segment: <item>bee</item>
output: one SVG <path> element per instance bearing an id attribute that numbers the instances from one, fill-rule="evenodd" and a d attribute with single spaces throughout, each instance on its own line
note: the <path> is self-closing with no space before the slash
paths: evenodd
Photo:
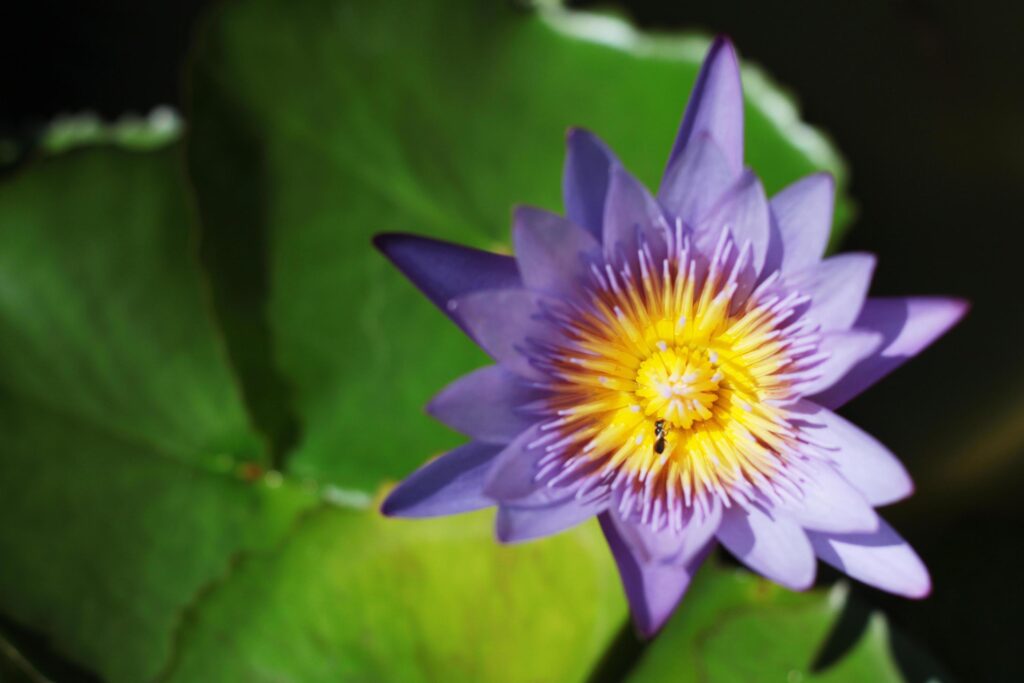
<path id="1" fill-rule="evenodd" d="M 665 420 L 662 419 L 655 422 L 655 435 L 654 452 L 659 455 L 664 452 L 666 445 Z"/>

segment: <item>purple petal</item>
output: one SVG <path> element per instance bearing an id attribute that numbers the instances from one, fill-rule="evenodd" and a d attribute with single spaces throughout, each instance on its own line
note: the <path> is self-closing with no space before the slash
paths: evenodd
<path id="1" fill-rule="evenodd" d="M 817 173 L 801 179 L 785 188 L 773 197 L 770 202 L 772 212 L 778 224 L 783 243 L 782 272 L 794 272 L 811 267 L 821 261 L 829 238 L 834 208 L 835 181 L 831 175 L 826 173 Z"/>
<path id="2" fill-rule="evenodd" d="M 387 233 L 373 237 L 373 244 L 418 288 L 439 308 L 465 329 L 461 319 L 448 308 L 448 302 L 452 299 L 477 291 L 492 289 L 515 288 L 521 285 L 518 267 L 512 257 L 466 247 L 442 241 L 407 234 Z"/>
<path id="3" fill-rule="evenodd" d="M 586 230 L 555 214 L 531 207 L 517 207 L 514 218 L 513 237 L 517 261 L 524 285 L 530 289 L 560 295 L 573 295 L 578 289 L 581 279 L 585 277 L 589 267 L 589 258 L 600 253 L 600 243 Z"/>
<path id="4" fill-rule="evenodd" d="M 807 414 L 811 425 L 803 428 L 814 441 L 825 444 L 824 451 L 837 467 L 842 477 L 858 490 L 872 506 L 879 506 L 889 504 L 907 497 L 913 492 L 913 484 L 905 468 L 891 452 L 869 434 L 827 409 L 806 401 L 801 401 L 794 409 Z"/>
<path id="5" fill-rule="evenodd" d="M 427 406 L 427 412 L 446 425 L 477 440 L 491 443 L 508 444 L 537 420 L 522 411 L 523 406 L 538 399 L 541 393 L 520 377 L 500 366 L 496 365 L 481 368 L 461 377 L 441 391 Z"/>
<path id="6" fill-rule="evenodd" d="M 770 235 L 770 210 L 762 184 L 753 172 L 745 171 L 740 178 L 713 209 L 700 219 L 696 231 L 697 246 L 708 255 L 715 248 L 722 230 L 729 229 L 740 248 L 749 241 L 753 250 L 753 263 L 756 271 L 760 272 L 765 260 L 768 249 Z"/>
<path id="7" fill-rule="evenodd" d="M 716 536 L 728 550 L 751 569 L 793 590 L 804 590 L 813 583 L 816 568 L 814 554 L 804 531 L 798 524 L 782 514 L 771 515 L 754 505 L 746 510 L 736 507 L 726 510 Z"/>
<path id="8" fill-rule="evenodd" d="M 567 153 L 563 175 L 563 194 L 566 216 L 572 222 L 588 230 L 595 239 L 601 239 L 606 197 L 608 190 L 610 168 L 618 163 L 613 153 L 597 136 L 583 129 L 571 128 L 567 137 Z"/>
<path id="9" fill-rule="evenodd" d="M 832 465 L 815 459 L 800 463 L 796 476 L 803 495 L 798 501 L 788 498 L 779 507 L 784 513 L 806 529 L 839 533 L 870 532 L 878 529 L 879 519 L 872 507 L 858 490 L 841 476 Z"/>
<path id="10" fill-rule="evenodd" d="M 528 379 L 543 381 L 547 377 L 534 367 L 522 352 L 528 339 L 545 340 L 552 334 L 552 327 L 539 319 L 541 296 L 522 289 L 507 289 L 476 292 L 449 302 L 448 309 L 460 317 L 471 337 L 492 357 L 508 369 Z"/>
<path id="11" fill-rule="evenodd" d="M 879 529 L 873 533 L 840 535 L 816 533 L 808 533 L 815 552 L 822 560 L 858 580 L 888 592 L 911 598 L 923 598 L 931 593 L 931 581 L 927 569 L 919 557 L 906 541 L 882 520 Z"/>
<path id="12" fill-rule="evenodd" d="M 493 506 L 495 502 L 482 494 L 485 476 L 501 447 L 494 445 L 470 442 L 429 462 L 417 470 L 392 490 L 381 506 L 382 513 L 389 516 L 406 517 L 425 517 L 449 515 Z"/>
<path id="13" fill-rule="evenodd" d="M 854 329 L 828 332 L 824 334 L 818 350 L 829 356 L 806 373 L 811 377 L 806 381 L 801 382 L 796 386 L 803 395 L 815 394 L 830 387 L 847 374 L 852 367 L 875 352 L 882 344 L 882 336 L 878 332 Z"/>
<path id="14" fill-rule="evenodd" d="M 736 181 L 739 173 L 731 168 L 723 153 L 712 139 L 705 134 L 695 137 L 687 146 L 684 152 L 669 164 L 658 192 L 658 200 L 673 214 L 689 225 L 695 225 L 699 219 L 714 207 Z"/>
<path id="15" fill-rule="evenodd" d="M 607 496 L 602 500 L 582 502 L 571 496 L 564 500 L 542 506 L 523 507 L 511 505 L 500 505 L 496 520 L 496 531 L 498 539 L 504 543 L 512 543 L 540 538 L 556 534 L 574 527 L 603 512 L 608 506 Z"/>
<path id="16" fill-rule="evenodd" d="M 640 244 L 638 237 L 651 247 L 655 261 L 659 263 L 665 252 L 667 223 L 656 200 L 640 182 L 621 166 L 617 165 L 611 169 L 611 177 L 605 209 L 603 242 L 606 259 L 615 263 L 620 252 L 626 255 L 633 264 Z"/>
<path id="17" fill-rule="evenodd" d="M 691 94 L 682 123 L 670 156 L 668 166 L 685 150 L 692 139 L 702 134 L 707 134 L 719 145 L 733 170 L 737 172 L 743 167 L 743 97 L 738 58 L 731 42 L 723 37 L 718 37 L 712 44 L 702 66 Z"/>
<path id="18" fill-rule="evenodd" d="M 856 396 L 924 349 L 958 322 L 969 309 L 968 303 L 958 299 L 931 297 L 908 297 L 904 298 L 868 298 L 854 325 L 859 329 L 872 330 L 883 334 L 883 343 L 878 351 L 857 365 L 844 377 L 828 389 L 812 398 L 816 403 L 835 409 Z"/>
<path id="19" fill-rule="evenodd" d="M 547 455 L 545 444 L 550 442 L 552 433 L 542 431 L 539 425 L 535 425 L 525 432 L 521 434 L 498 454 L 484 484 L 484 493 L 498 502 L 523 504 L 524 500 L 534 496 L 539 490 L 550 489 L 543 483 L 538 481 L 539 461 Z M 563 496 L 555 497 L 552 491 L 552 498 L 539 502 L 554 502 Z"/>
<path id="20" fill-rule="evenodd" d="M 681 530 L 677 531 L 667 528 L 655 532 L 649 525 L 623 522 L 619 519 L 618 514 L 614 515 L 620 534 L 629 542 L 630 546 L 639 557 L 647 562 L 659 562 L 678 565 L 686 565 L 707 547 L 713 538 L 721 522 L 722 514 L 722 506 L 715 500 L 707 511 L 702 507 L 693 507 Z"/>
<path id="21" fill-rule="evenodd" d="M 786 279 L 790 286 L 812 297 L 806 315 L 821 324 L 823 330 L 848 330 L 857 318 L 863 306 L 874 270 L 876 261 L 875 256 L 864 253 L 845 253 L 825 260 L 812 267 L 791 275 Z"/>
<path id="22" fill-rule="evenodd" d="M 650 637 L 660 629 L 682 598 L 692 578 L 709 551 L 710 545 L 687 565 L 681 565 L 646 560 L 621 533 L 622 526 L 617 522 L 614 512 L 607 512 L 599 516 L 600 523 L 618 568 L 636 626 L 644 637 Z"/>

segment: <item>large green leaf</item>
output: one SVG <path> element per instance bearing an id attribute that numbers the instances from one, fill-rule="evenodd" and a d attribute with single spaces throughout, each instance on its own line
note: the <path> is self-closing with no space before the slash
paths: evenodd
<path id="1" fill-rule="evenodd" d="M 169 680 L 186 682 L 355 681 L 510 681 L 583 681 L 622 622 L 625 610 L 615 569 L 595 523 L 559 537 L 523 546 L 508 547 L 494 544 L 489 512 L 425 522 L 387 520 L 374 513 L 326 507 L 314 515 L 277 551 L 240 562 L 229 582 L 210 592 L 183 634 L 179 655 L 168 670 Z"/>
<path id="2" fill-rule="evenodd" d="M 247 387 L 285 387 L 269 401 L 264 391 L 250 399 L 280 450 L 292 444 L 288 426 L 296 419 L 302 431 L 288 467 L 294 473 L 369 491 L 383 479 L 401 477 L 428 455 L 456 444 L 458 438 L 422 415 L 421 406 L 444 384 L 485 358 L 369 247 L 372 233 L 407 230 L 488 248 L 505 245 L 511 206 L 522 201 L 558 210 L 564 133 L 570 125 L 585 125 L 606 138 L 645 182 L 656 183 L 708 41 L 702 38 L 649 38 L 610 18 L 552 10 L 537 12 L 479 0 L 403 3 L 327 0 L 297 3 L 275 0 L 231 3 L 214 19 L 193 61 L 189 156 L 207 229 L 205 252 L 219 306 L 229 323 L 230 343 Z M 772 191 L 803 174 L 825 167 L 839 174 L 839 163 L 822 138 L 798 121 L 790 102 L 757 73 L 747 71 L 748 158 Z M 252 292 L 269 294 L 269 310 Z M 267 375 L 272 361 L 279 374 Z"/>
<path id="3" fill-rule="evenodd" d="M 683 606 L 673 617 L 662 634 L 653 643 L 628 678 L 628 683 L 678 683 L 710 681 L 717 683 L 744 683 L 758 681 L 841 683 L 898 683 L 904 680 L 890 652 L 888 628 L 883 617 L 877 614 L 871 618 L 864 633 L 839 661 L 816 666 L 845 605 L 846 587 L 840 584 L 828 592 L 793 593 L 745 572 L 708 565 L 699 573 Z"/>

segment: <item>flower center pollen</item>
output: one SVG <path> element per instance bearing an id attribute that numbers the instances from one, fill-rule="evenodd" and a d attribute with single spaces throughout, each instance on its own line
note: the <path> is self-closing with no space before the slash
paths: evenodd
<path id="1" fill-rule="evenodd" d="M 636 396 L 646 416 L 662 421 L 675 428 L 688 429 L 696 422 L 707 420 L 713 416 L 712 408 L 718 398 L 719 384 L 724 377 L 715 364 L 717 356 L 712 352 L 684 347 L 669 347 L 666 342 L 660 341 L 656 352 L 641 364 L 636 375 Z"/>

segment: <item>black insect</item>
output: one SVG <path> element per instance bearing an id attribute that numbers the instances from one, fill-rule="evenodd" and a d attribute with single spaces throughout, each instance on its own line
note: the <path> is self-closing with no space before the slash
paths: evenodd
<path id="1" fill-rule="evenodd" d="M 659 420 L 655 422 L 655 435 L 654 452 L 658 454 L 662 454 L 666 448 L 665 420 Z"/>

